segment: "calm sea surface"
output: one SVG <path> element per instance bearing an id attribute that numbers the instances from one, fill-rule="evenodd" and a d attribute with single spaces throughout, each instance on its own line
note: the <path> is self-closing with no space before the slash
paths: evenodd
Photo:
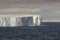
<path id="1" fill-rule="evenodd" d="M 34 26 L 36 27 L 31 26 L 27 26 L 15 27 L 0 27 L 0 40 L 60 40 L 60 23 L 58 22 L 47 22 L 49 23 L 46 22 L 41 24 L 43 25 L 41 26 Z"/>

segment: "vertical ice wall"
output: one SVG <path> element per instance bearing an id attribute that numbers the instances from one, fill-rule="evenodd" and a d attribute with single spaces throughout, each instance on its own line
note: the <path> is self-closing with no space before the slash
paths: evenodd
<path id="1" fill-rule="evenodd" d="M 35 26 L 39 26 L 41 24 L 41 20 L 40 16 L 33 16 L 33 25 Z"/>
<path id="2" fill-rule="evenodd" d="M 16 17 L 10 17 L 10 24 L 11 22 L 10 26 L 16 26 Z"/>
<path id="3" fill-rule="evenodd" d="M 10 26 L 11 22 L 10 24 L 10 18 L 8 17 L 2 17 L 2 26 Z"/>
<path id="4" fill-rule="evenodd" d="M 16 26 L 16 22 L 15 17 L 10 17 L 12 18 L 8 17 L 0 17 L 0 26 L 5 26 L 3 27 L 8 26 Z"/>
<path id="5" fill-rule="evenodd" d="M 0 17 L 0 26 L 5 26 L 3 27 L 8 26 L 39 26 L 41 24 L 41 20 L 40 16 L 24 16 L 26 17 L 23 16 L 21 17 Z"/>
<path id="6" fill-rule="evenodd" d="M 22 26 L 22 24 L 21 17 L 16 17 L 16 26 Z"/>
<path id="7" fill-rule="evenodd" d="M 2 18 L 0 16 L 0 26 L 2 26 Z"/>

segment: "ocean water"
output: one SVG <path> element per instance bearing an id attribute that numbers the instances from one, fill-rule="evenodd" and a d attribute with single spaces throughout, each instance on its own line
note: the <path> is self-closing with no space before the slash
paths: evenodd
<path id="1" fill-rule="evenodd" d="M 41 24 L 43 25 L 41 26 L 21 26 L 19 27 L 20 26 L 14 27 L 0 27 L 0 40 L 60 40 L 60 22 L 45 22 Z"/>

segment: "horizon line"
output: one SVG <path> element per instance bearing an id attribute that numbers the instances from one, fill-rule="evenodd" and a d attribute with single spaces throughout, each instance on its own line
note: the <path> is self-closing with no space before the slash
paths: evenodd
<path id="1" fill-rule="evenodd" d="M 60 19 L 55 20 L 57 19 L 51 19 L 49 20 L 42 20 L 42 22 L 60 22 Z"/>

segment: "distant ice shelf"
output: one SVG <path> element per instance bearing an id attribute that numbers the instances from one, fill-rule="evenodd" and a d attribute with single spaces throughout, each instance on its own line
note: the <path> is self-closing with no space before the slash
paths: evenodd
<path id="1" fill-rule="evenodd" d="M 42 20 L 42 22 L 60 22 L 60 19 L 51 19 L 49 20 Z"/>
<path id="2" fill-rule="evenodd" d="M 14 26 L 40 26 L 41 24 L 41 20 L 42 22 L 40 15 L 0 15 L 0 26 L 6 27 L 4 26 L 9 26 L 13 27 Z"/>

